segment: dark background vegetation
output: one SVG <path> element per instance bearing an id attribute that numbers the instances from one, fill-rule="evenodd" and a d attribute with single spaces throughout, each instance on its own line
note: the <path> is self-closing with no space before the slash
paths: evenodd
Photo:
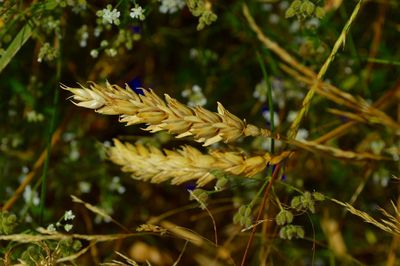
<path id="1" fill-rule="evenodd" d="M 108 234 L 125 232 L 117 225 L 98 217 L 82 205 L 71 202 L 71 194 L 104 210 L 133 233 L 138 225 L 147 223 L 151 218 L 172 210 L 177 212 L 166 219 L 170 222 L 189 229 L 213 242 L 214 232 L 209 216 L 191 200 L 186 185 L 152 184 L 135 180 L 107 160 L 103 146 L 115 138 L 152 144 L 160 147 L 173 148 L 186 143 L 207 151 L 189 139 L 177 140 L 165 133 L 150 134 L 140 130 L 140 126 L 124 127 L 115 116 L 103 116 L 89 110 L 76 107 L 68 99 L 69 93 L 60 89 L 60 83 L 70 86 L 91 81 L 123 85 L 134 80 L 146 88 L 151 88 L 159 95 L 167 93 L 183 102 L 189 101 L 180 94 L 196 84 L 201 87 L 207 100 L 206 108 L 215 112 L 218 100 L 231 112 L 257 126 L 266 127 L 267 123 L 261 112 L 268 106 L 253 96 L 256 85 L 264 78 L 256 54 L 261 54 L 271 79 L 280 82 L 283 94 L 275 94 L 274 103 L 281 122 L 276 131 L 284 135 L 290 126 L 287 117 L 290 111 L 298 111 L 308 87 L 281 71 L 279 58 L 262 46 L 242 14 L 243 1 L 210 1 L 219 19 L 201 31 L 196 30 L 197 20 L 186 7 L 172 14 L 159 13 L 159 1 L 137 1 L 146 11 L 145 21 L 133 20 L 128 15 L 133 1 L 88 1 L 86 9 L 74 14 L 73 6 L 57 4 L 54 8 L 42 8 L 47 1 L 4 1 L 0 2 L 0 46 L 2 58 L 19 31 L 28 23 L 33 23 L 33 34 L 0 73 L 0 207 L 8 201 L 27 174 L 35 175 L 28 187 L 33 191 L 31 200 L 22 194 L 8 211 L 16 215 L 18 225 L 12 233 L 33 232 L 35 228 L 56 222 L 69 209 L 76 215 L 71 232 L 85 234 Z M 295 223 L 304 227 L 305 239 L 280 240 L 275 222 L 268 222 L 268 228 L 257 232 L 246 265 L 260 265 L 259 256 L 260 246 L 269 247 L 266 265 L 389 265 L 389 257 L 397 253 L 398 236 L 386 233 L 328 201 L 317 204 L 316 214 L 304 213 L 295 217 Z M 396 1 L 383 0 L 365 2 L 325 78 L 342 90 L 374 102 L 390 90 L 399 91 L 400 31 L 400 4 Z M 379 217 L 378 206 L 393 212 L 391 202 L 397 205 L 398 183 L 399 163 L 393 160 L 362 163 L 343 161 L 301 151 L 286 164 L 284 183 L 304 191 L 317 191 L 347 203 L 360 190 L 352 206 Z M 257 23 L 267 35 L 304 64 L 318 72 L 358 1 L 345 1 L 336 9 L 329 9 L 321 20 L 313 16 L 301 19 L 284 17 L 290 1 L 248 1 L 249 8 Z M 232 218 L 240 206 L 247 204 L 254 198 L 261 184 L 260 178 L 250 179 L 231 177 L 225 191 L 209 194 L 208 207 L 215 217 L 220 243 L 228 252 L 230 260 L 218 254 L 218 248 L 211 249 L 189 244 L 181 260 L 181 265 L 205 265 L 208 261 L 220 265 L 240 264 L 250 232 L 239 233 L 230 239 L 239 226 L 232 223 Z M 89 265 L 117 258 L 115 250 L 143 263 L 134 250 L 145 243 L 142 254 L 154 265 L 173 265 L 186 241 L 176 237 L 164 237 L 157 234 L 146 235 L 99 244 L 76 260 L 77 265 Z M 372 151 L 372 143 L 383 143 L 382 154 L 391 148 L 400 149 L 399 135 L 379 125 L 359 124 L 343 135 L 327 143 L 345 150 Z M 336 104 L 318 95 L 313 100 L 310 110 L 301 127 L 307 130 L 309 140 L 315 139 L 343 124 L 345 119 L 328 112 L 328 108 L 337 108 Z M 98 38 L 92 34 L 97 24 L 96 11 L 103 9 L 109 2 L 121 12 L 121 23 L 104 30 Z M 17 245 L 3 240 L 0 244 L 0 254 L 16 260 L 30 244 Z M 263 150 L 259 140 L 248 138 L 235 145 L 221 146 L 256 153 Z M 275 195 L 287 206 L 296 193 L 285 185 L 276 184 Z M 96 59 L 90 55 L 91 50 L 100 47 L 101 40 L 107 40 L 118 51 L 114 58 L 101 51 Z M 37 61 L 40 51 L 46 41 L 56 49 L 58 56 L 50 60 Z M 114 41 L 122 28 L 135 38 L 131 50 Z M 51 147 L 51 155 L 35 169 L 34 164 L 49 145 L 49 140 L 57 130 L 61 135 Z M 41 221 L 41 205 L 33 199 L 40 197 L 42 175 L 47 176 L 43 217 Z M 398 122 L 400 118 L 398 97 L 385 112 Z M 344 260 L 335 253 L 335 236 L 342 238 L 346 247 Z M 79 45 L 81 39 L 77 30 L 86 24 L 89 35 L 85 48 Z M 45 29 L 49 16 L 60 22 L 59 33 Z M 273 219 L 279 209 L 272 198 L 266 211 L 268 219 Z M 32 112 L 44 116 L 35 121 L 28 117 Z M 319 7 L 335 1 L 314 1 Z M 329 223 L 336 228 L 330 232 L 323 228 Z M 299 98 L 288 97 L 289 92 L 298 93 Z M 205 189 L 214 190 L 212 183 Z M 382 59 L 374 64 L 370 59 Z M 91 186 L 87 192 L 82 186 Z M 298 24 L 298 29 L 293 31 L 294 24 Z M 266 241 L 261 243 L 261 233 Z M 280 100 L 285 106 L 278 107 Z M 83 247 L 89 243 L 82 240 Z"/>

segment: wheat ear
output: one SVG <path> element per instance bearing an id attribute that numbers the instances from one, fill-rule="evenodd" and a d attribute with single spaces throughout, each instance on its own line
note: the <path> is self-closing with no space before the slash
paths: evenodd
<path id="1" fill-rule="evenodd" d="M 165 130 L 172 134 L 176 134 L 178 138 L 191 136 L 198 142 L 204 143 L 204 147 L 220 141 L 231 142 L 242 136 L 269 136 L 272 134 L 266 129 L 261 129 L 253 125 L 249 124 L 232 114 L 223 107 L 221 103 L 218 103 L 218 113 L 211 112 L 201 107 L 188 107 L 176 100 L 165 94 L 165 101 L 156 95 L 151 89 L 145 90 L 143 95 L 136 94 L 127 84 L 125 89 L 115 85 L 106 84 L 105 86 L 101 86 L 92 82 L 89 89 L 81 85 L 81 88 L 72 88 L 62 85 L 62 88 L 73 93 L 72 100 L 78 106 L 93 109 L 102 114 L 116 115 L 120 115 L 120 122 L 124 122 L 128 125 L 139 124 L 143 123 L 147 125 L 146 130 L 153 133 L 158 131 Z"/>
<path id="2" fill-rule="evenodd" d="M 262 129 L 250 124 L 246 124 L 245 120 L 240 119 L 226 110 L 219 102 L 218 105 L 218 113 L 211 112 L 201 107 L 189 107 L 185 105 L 165 94 L 165 101 L 160 98 L 151 90 L 144 90 L 144 94 L 140 95 L 136 93 L 128 86 L 124 89 L 116 85 L 107 84 L 103 87 L 92 82 L 89 89 L 81 85 L 81 88 L 72 88 L 62 85 L 62 88 L 73 93 L 72 98 L 75 105 L 91 109 L 95 109 L 99 113 L 111 115 L 120 115 L 120 121 L 130 125 L 143 123 L 148 126 L 143 129 L 153 133 L 158 131 L 165 130 L 179 138 L 190 136 L 207 146 L 220 141 L 231 142 L 242 136 L 261 136 L 279 139 L 297 147 L 315 152 L 320 152 L 337 158 L 349 160 L 364 160 L 366 159 L 381 160 L 385 158 L 371 154 L 359 154 L 330 147 L 307 141 L 303 141 L 289 140 L 277 134 L 272 135 L 268 129 Z"/>
<path id="3" fill-rule="evenodd" d="M 230 152 L 212 151 L 208 154 L 204 154 L 195 148 L 190 146 L 184 146 L 175 151 L 166 149 L 162 150 L 151 146 L 147 147 L 140 144 L 133 145 L 128 143 L 122 143 L 115 139 L 113 147 L 109 148 L 108 155 L 111 161 L 121 166 L 124 172 L 131 172 L 135 179 L 157 183 L 169 181 L 173 184 L 180 184 L 191 180 L 195 180 L 199 186 L 203 186 L 212 180 L 216 178 L 212 172 L 216 170 L 221 170 L 236 175 L 251 177 L 265 169 L 267 164 L 274 165 L 279 163 L 291 153 L 289 152 L 284 152 L 276 156 L 273 156 L 267 153 L 262 156 L 247 157 L 237 152 Z"/>

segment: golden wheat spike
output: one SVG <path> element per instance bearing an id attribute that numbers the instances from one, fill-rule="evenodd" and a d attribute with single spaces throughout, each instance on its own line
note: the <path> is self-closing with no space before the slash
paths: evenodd
<path id="1" fill-rule="evenodd" d="M 370 154 L 358 154 L 322 145 L 307 141 L 288 140 L 279 136 L 279 134 L 274 135 L 267 129 L 261 129 L 253 125 L 249 124 L 229 112 L 218 102 L 218 113 L 211 112 L 201 107 L 189 107 L 165 94 L 165 101 L 160 98 L 151 90 L 144 90 L 144 95 L 138 95 L 128 86 L 124 89 L 116 85 L 111 85 L 107 83 L 104 87 L 94 83 L 90 83 L 90 89 L 81 85 L 81 88 L 72 88 L 62 85 L 62 88 L 73 93 L 71 97 L 73 103 L 79 106 L 91 109 L 95 109 L 99 113 L 111 115 L 120 115 L 120 121 L 130 125 L 143 123 L 148 126 L 143 129 L 153 133 L 158 131 L 165 130 L 179 138 L 190 136 L 205 146 L 207 146 L 220 141 L 231 142 L 242 136 L 261 136 L 279 139 L 297 147 L 315 152 L 329 155 L 338 158 L 348 160 L 380 160 L 385 159 L 381 156 L 377 156 Z M 240 170 L 242 166 L 238 166 Z"/>
<path id="2" fill-rule="evenodd" d="M 121 166 L 123 171 L 132 173 L 135 179 L 157 183 L 169 181 L 173 184 L 180 184 L 191 180 L 195 180 L 199 186 L 203 186 L 212 180 L 216 178 L 212 173 L 213 170 L 221 170 L 236 175 L 240 175 L 250 177 L 264 170 L 267 164 L 274 165 L 279 163 L 291 153 L 289 152 L 284 152 L 277 156 L 272 157 L 271 155 L 248 157 L 236 152 L 226 152 L 214 151 L 208 154 L 204 154 L 193 147 L 189 146 L 184 146 L 177 150 L 160 150 L 154 147 L 148 147 L 138 144 L 134 145 L 127 143 L 122 143 L 115 139 L 113 147 L 109 148 L 108 154 L 111 161 Z"/>
<path id="3" fill-rule="evenodd" d="M 154 133 L 158 131 L 165 130 L 179 138 L 188 136 L 192 136 L 196 141 L 204 143 L 204 147 L 220 141 L 231 142 L 242 136 L 256 136 L 260 135 L 269 136 L 271 135 L 269 131 L 265 129 L 260 129 L 255 126 L 248 124 L 226 110 L 221 103 L 218 103 L 218 112 L 215 113 L 198 106 L 193 108 L 184 105 L 175 99 L 171 98 L 169 95 L 165 95 L 165 101 L 158 97 L 151 89 L 145 90 L 143 95 L 139 95 L 132 90 L 127 84 L 125 89 L 115 85 L 106 84 L 102 86 L 91 82 L 89 88 L 82 86 L 79 88 L 71 88 L 61 84 L 62 88 L 71 92 L 72 101 L 75 105 L 91 109 L 95 109 L 99 113 L 111 115 L 120 115 L 120 121 L 130 125 L 143 123 L 147 125 L 146 130 Z"/>

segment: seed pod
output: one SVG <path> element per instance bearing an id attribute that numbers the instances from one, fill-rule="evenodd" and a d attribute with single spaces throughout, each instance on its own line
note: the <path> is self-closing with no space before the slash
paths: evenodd
<path id="1" fill-rule="evenodd" d="M 289 8 L 292 8 L 296 11 L 299 9 L 302 3 L 302 1 L 300 0 L 296 0 L 294 1 L 293 1 Z"/>
<path id="2" fill-rule="evenodd" d="M 315 7 L 315 5 L 310 1 L 305 2 L 306 5 L 305 6 L 305 11 L 306 15 L 310 16 L 314 13 Z"/>
<path id="3" fill-rule="evenodd" d="M 276 217 L 276 222 L 278 225 L 282 225 L 289 224 L 293 221 L 293 214 L 289 211 L 285 210 L 281 210 Z"/>
<path id="4" fill-rule="evenodd" d="M 319 19 L 321 19 L 325 16 L 325 12 L 323 8 L 321 7 L 316 7 L 315 12 L 315 16 Z"/>
<path id="5" fill-rule="evenodd" d="M 242 216 L 244 216 L 246 209 L 247 208 L 246 205 L 242 205 L 239 209 L 238 213 Z"/>
<path id="6" fill-rule="evenodd" d="M 285 18 L 289 18 L 294 16 L 294 14 L 295 16 L 297 12 L 296 9 L 292 8 L 292 6 L 288 8 L 285 13 Z"/>
<path id="7" fill-rule="evenodd" d="M 313 192 L 313 193 L 312 195 L 315 201 L 323 201 L 325 200 L 325 196 L 321 193 L 317 192 Z"/>
<path id="8" fill-rule="evenodd" d="M 251 207 L 248 206 L 245 211 L 244 216 L 246 217 L 250 217 L 252 211 Z"/>
<path id="9" fill-rule="evenodd" d="M 240 221 L 241 216 L 239 212 L 237 212 L 233 217 L 233 222 L 234 224 L 238 224 Z"/>
<path id="10" fill-rule="evenodd" d="M 303 196 L 298 196 L 294 197 L 291 201 L 291 207 L 294 209 L 298 210 L 298 211 L 302 209 L 303 205 L 301 201 L 301 197 Z"/>

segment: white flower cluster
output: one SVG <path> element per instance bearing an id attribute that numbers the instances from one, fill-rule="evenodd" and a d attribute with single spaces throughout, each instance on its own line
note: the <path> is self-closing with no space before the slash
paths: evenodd
<path id="1" fill-rule="evenodd" d="M 183 91 L 182 92 L 182 97 L 188 98 L 188 106 L 194 107 L 195 106 L 202 106 L 206 105 L 207 101 L 207 100 L 204 95 L 200 86 L 198 85 L 192 85 L 194 86 L 190 89 L 187 89 Z"/>
<path id="2" fill-rule="evenodd" d="M 116 9 L 115 8 L 113 9 L 111 5 L 107 5 L 107 7 L 101 10 L 97 11 L 96 15 L 99 17 L 103 18 L 102 19 L 103 24 L 112 24 L 119 25 L 120 21 L 119 19 L 120 15 L 120 12 Z"/>
<path id="3" fill-rule="evenodd" d="M 272 96 L 274 104 L 278 106 L 280 110 L 285 107 L 285 101 L 291 99 L 296 100 L 300 100 L 304 97 L 304 93 L 299 91 L 291 90 L 285 90 L 285 86 L 284 81 L 278 78 L 271 77 Z M 261 102 L 267 102 L 267 96 L 268 88 L 265 81 L 263 80 L 257 84 L 253 93 L 253 97 L 257 98 Z"/>
<path id="4" fill-rule="evenodd" d="M 270 125 L 272 121 L 271 120 L 271 112 L 268 110 L 266 110 L 262 112 L 262 114 L 265 120 L 266 120 Z M 274 126 L 276 127 L 280 125 L 280 121 L 279 116 L 277 112 L 274 112 L 273 116 L 274 122 Z"/>
<path id="5" fill-rule="evenodd" d="M 47 226 L 47 230 L 53 232 L 57 231 L 57 228 L 63 227 L 66 232 L 68 232 L 72 230 L 73 226 L 72 224 L 67 223 L 63 225 L 62 226 L 61 220 L 63 220 L 66 222 L 74 220 L 75 216 L 72 211 L 73 210 L 69 210 L 67 211 L 66 211 L 61 219 L 54 225 L 55 224 L 50 224 Z"/>
<path id="6" fill-rule="evenodd" d="M 80 40 L 79 39 L 79 43 L 80 47 L 86 47 L 87 45 L 87 41 L 89 37 L 88 28 L 88 26 L 87 25 L 83 25 L 78 31 L 78 35 Z"/>
<path id="7" fill-rule="evenodd" d="M 58 49 L 57 49 L 53 47 L 47 42 L 45 43 L 44 43 L 40 49 L 37 61 L 40 63 L 44 60 L 47 61 L 51 61 L 58 57 Z"/>
<path id="8" fill-rule="evenodd" d="M 159 7 L 159 11 L 162 13 L 171 13 L 171 14 L 181 9 L 185 6 L 185 1 L 181 0 L 158 0 L 161 2 L 161 6 Z"/>
<path id="9" fill-rule="evenodd" d="M 76 217 L 75 216 L 72 211 L 73 210 L 69 210 L 65 212 L 64 215 L 64 219 L 65 221 L 72 220 Z"/>
<path id="10" fill-rule="evenodd" d="M 388 170 L 383 168 L 380 168 L 378 171 L 374 172 L 373 177 L 372 175 L 373 182 L 382 186 L 383 187 L 384 187 L 388 186 L 390 179 L 390 174 Z"/>
<path id="11" fill-rule="evenodd" d="M 34 110 L 31 110 L 26 113 L 26 120 L 29 122 L 40 122 L 44 120 L 44 115 L 40 113 L 38 113 Z"/>
<path id="12" fill-rule="evenodd" d="M 308 130 L 304 129 L 305 128 L 300 128 L 297 133 L 295 139 L 298 140 L 306 140 L 308 138 L 309 134 Z"/>
<path id="13" fill-rule="evenodd" d="M 110 187 L 109 186 L 110 191 L 115 191 L 119 193 L 120 194 L 121 194 L 125 193 L 126 189 L 120 182 L 120 178 L 118 176 L 114 176 L 111 182 Z"/>
<path id="14" fill-rule="evenodd" d="M 138 19 L 143 21 L 145 18 L 144 12 L 145 10 L 140 6 L 136 4 L 134 8 L 132 8 L 130 13 L 130 17 L 134 19 Z"/>
<path id="15" fill-rule="evenodd" d="M 40 199 L 38 195 L 37 191 L 33 190 L 32 189 L 30 185 L 27 185 L 23 193 L 23 197 L 26 203 L 31 204 L 35 205 L 33 206 L 38 206 L 40 202 Z"/>
<path id="16" fill-rule="evenodd" d="M 282 81 L 280 79 L 272 77 L 271 79 L 271 83 L 272 93 L 273 102 L 278 105 L 279 108 L 283 108 L 285 105 L 284 85 Z M 253 93 L 253 97 L 257 98 L 260 102 L 266 102 L 267 98 L 268 88 L 266 83 L 264 79 L 257 84 Z"/>

